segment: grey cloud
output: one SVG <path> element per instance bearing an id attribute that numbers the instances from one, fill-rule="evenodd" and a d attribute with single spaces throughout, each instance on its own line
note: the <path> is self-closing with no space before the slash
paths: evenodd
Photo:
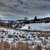
<path id="1" fill-rule="evenodd" d="M 47 15 L 48 11 L 49 9 L 50 11 L 50 2 L 48 2 L 49 0 L 48 1 L 46 0 L 46 3 L 45 0 L 1 0 L 0 3 L 0 14 L 7 16 L 18 16 L 16 15 L 23 16 L 21 15 L 26 16 L 35 16 L 35 15 L 39 16 L 37 15 L 41 16 L 45 16 L 46 13 Z M 3 13 L 1 13 L 2 11 Z M 4 13 L 4 12 L 5 12 L 6 13 Z"/>
<path id="2" fill-rule="evenodd" d="M 50 1 L 50 0 L 42 0 L 45 1 Z"/>
<path id="3" fill-rule="evenodd" d="M 50 10 L 50 5 L 46 6 L 47 5 L 43 5 L 36 8 L 44 10 Z"/>

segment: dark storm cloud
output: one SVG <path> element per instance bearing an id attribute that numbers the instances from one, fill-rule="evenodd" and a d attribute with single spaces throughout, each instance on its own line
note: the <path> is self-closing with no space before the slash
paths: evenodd
<path id="1" fill-rule="evenodd" d="M 48 14 L 48 12 L 50 9 L 50 1 L 49 3 L 50 0 L 0 0 L 0 15 L 9 16 L 23 16 L 21 15 L 26 16 L 36 16 L 34 15 L 41 16 L 46 16 L 44 15 Z"/>

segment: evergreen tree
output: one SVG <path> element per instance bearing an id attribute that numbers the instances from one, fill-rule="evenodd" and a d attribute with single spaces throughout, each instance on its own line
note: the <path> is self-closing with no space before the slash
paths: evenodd
<path id="1" fill-rule="evenodd" d="M 34 20 L 37 20 L 37 16 L 36 17 L 35 15 Z"/>

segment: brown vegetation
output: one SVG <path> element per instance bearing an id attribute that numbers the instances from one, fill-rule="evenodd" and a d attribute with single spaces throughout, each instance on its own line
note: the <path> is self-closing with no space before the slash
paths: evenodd
<path id="1" fill-rule="evenodd" d="M 20 42 L 16 43 L 15 47 L 13 44 L 9 44 L 9 43 L 5 41 L 6 42 L 0 42 L 0 50 L 41 50 L 41 46 L 38 45 L 38 46 L 33 47 L 27 43 L 24 43 Z M 45 48 L 45 50 L 50 50 L 50 47 L 46 47 L 48 48 Z"/>
<path id="2" fill-rule="evenodd" d="M 11 43 L 10 45 L 9 43 L 5 41 L 6 42 L 0 42 L 0 50 L 29 50 L 29 45 L 26 43 L 24 43 L 20 42 L 16 44 L 16 46 L 13 45 L 13 47 Z"/>
<path id="3" fill-rule="evenodd" d="M 46 49 L 46 50 L 50 50 L 50 47 L 49 47 L 47 48 Z"/>

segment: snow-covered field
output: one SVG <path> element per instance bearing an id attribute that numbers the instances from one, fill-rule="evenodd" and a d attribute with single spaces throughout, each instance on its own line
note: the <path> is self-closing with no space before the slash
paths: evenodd
<path id="1" fill-rule="evenodd" d="M 1 40 L 6 41 L 10 43 L 12 42 L 16 43 L 14 42 L 22 42 L 27 43 L 25 42 L 33 44 L 31 43 L 34 43 L 36 45 L 40 44 L 38 45 L 40 45 L 44 43 L 45 41 L 47 45 L 49 43 L 50 45 L 50 37 L 47 38 L 49 39 L 45 39 L 45 37 L 38 37 L 39 32 L 35 33 L 37 32 L 32 33 L 34 32 L 29 32 L 19 31 L 7 28 L 0 28 L 0 42 Z"/>

